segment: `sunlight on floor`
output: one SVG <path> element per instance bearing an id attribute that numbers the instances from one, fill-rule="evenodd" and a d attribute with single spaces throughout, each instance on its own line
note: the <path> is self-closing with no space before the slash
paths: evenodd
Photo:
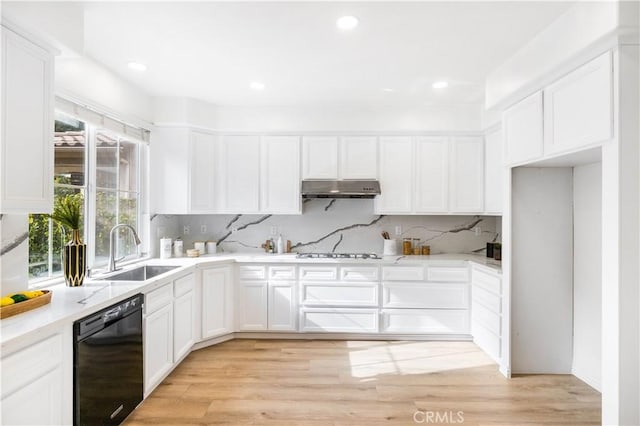
<path id="1" fill-rule="evenodd" d="M 445 371 L 495 365 L 495 363 L 471 342 L 410 342 L 406 341 L 386 342 L 365 342 L 351 341 L 349 345 L 349 358 L 352 376 L 358 378 L 373 378 L 378 375 L 395 374 L 402 375 L 435 373 Z"/>

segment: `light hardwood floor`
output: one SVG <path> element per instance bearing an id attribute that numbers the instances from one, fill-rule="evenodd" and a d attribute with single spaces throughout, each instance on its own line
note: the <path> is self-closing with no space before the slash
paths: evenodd
<path id="1" fill-rule="evenodd" d="M 471 342 L 252 340 L 234 340 L 192 352 L 127 420 L 126 425 L 161 424 L 207 424 L 340 425 L 415 424 L 512 425 L 568 424 L 575 425 L 600 424 L 601 394 L 571 375 L 532 375 L 505 379 L 491 360 Z"/>

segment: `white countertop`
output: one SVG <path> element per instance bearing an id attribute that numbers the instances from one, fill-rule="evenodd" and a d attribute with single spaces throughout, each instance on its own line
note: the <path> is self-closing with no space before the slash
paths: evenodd
<path id="1" fill-rule="evenodd" d="M 39 308 L 0 321 L 0 345 L 4 348 L 30 333 L 43 332 L 65 324 L 69 324 L 90 314 L 139 293 L 146 293 L 165 282 L 167 277 L 182 273 L 188 273 L 197 267 L 236 262 L 242 263 L 341 264 L 350 263 L 377 265 L 407 265 L 419 263 L 455 261 L 470 261 L 488 268 L 497 273 L 501 272 L 500 263 L 482 256 L 471 254 L 442 254 L 427 256 L 386 256 L 381 259 L 299 259 L 293 254 L 234 253 L 226 254 L 207 255 L 196 258 L 151 259 L 143 262 L 147 264 L 178 265 L 176 269 L 143 282 L 96 280 L 98 279 L 87 279 L 82 287 L 68 287 L 62 283 L 48 288 L 52 293 L 51 303 Z M 130 269 L 140 265 L 128 265 L 125 269 Z"/>

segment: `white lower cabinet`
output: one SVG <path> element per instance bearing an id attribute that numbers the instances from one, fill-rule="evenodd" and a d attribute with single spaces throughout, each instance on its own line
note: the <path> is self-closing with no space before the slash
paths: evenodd
<path id="1" fill-rule="evenodd" d="M 188 353 L 195 342 L 196 331 L 195 278 L 193 272 L 174 279 L 156 288 L 145 295 L 144 322 L 144 392 L 145 396 L 149 395 L 155 388 L 171 371 L 178 361 Z"/>
<path id="2" fill-rule="evenodd" d="M 382 293 L 381 332 L 392 334 L 446 334 L 465 335 L 470 333 L 469 290 L 469 269 L 466 262 L 451 262 L 445 264 L 441 263 L 429 264 L 425 266 L 383 266 L 382 271 Z"/>
<path id="3" fill-rule="evenodd" d="M 267 303 L 268 299 L 268 281 L 239 281 L 238 294 L 236 303 L 237 321 L 237 325 L 236 329 L 239 331 L 263 331 L 268 329 L 268 307 Z"/>
<path id="4" fill-rule="evenodd" d="M 501 276 L 497 273 L 491 272 L 476 266 L 472 266 L 472 274 L 471 333 L 476 344 L 497 362 L 500 362 L 502 355 L 502 341 L 503 327 L 502 323 L 503 319 L 502 314 L 502 289 Z"/>
<path id="5" fill-rule="evenodd" d="M 196 339 L 196 321 L 195 323 L 196 314 L 195 282 L 193 273 L 179 279 L 174 282 L 174 290 L 175 298 L 173 303 L 174 313 L 174 331 L 173 354 L 174 363 L 189 353 Z"/>
<path id="6" fill-rule="evenodd" d="M 204 269 L 201 271 L 202 293 L 202 338 L 207 339 L 227 334 L 233 332 L 233 291 L 232 266 L 219 266 Z"/>
<path id="7" fill-rule="evenodd" d="M 295 279 L 297 275 L 296 266 L 286 265 L 271 266 L 261 265 L 243 265 L 238 268 L 238 273 L 241 278 L 238 283 L 236 299 L 236 331 L 297 331 L 298 327 L 297 314 L 297 283 Z M 275 279 L 271 277 L 282 277 L 291 279 Z M 266 277 L 270 277 L 267 281 Z"/>
<path id="8" fill-rule="evenodd" d="M 268 330 L 297 331 L 297 314 L 296 293 L 297 281 L 270 281 L 268 284 Z"/>
<path id="9" fill-rule="evenodd" d="M 467 310 L 424 309 L 382 309 L 382 323 L 381 332 L 386 333 L 413 334 L 419 333 L 432 334 L 469 334 L 469 315 Z"/>
<path id="10" fill-rule="evenodd" d="M 144 321 L 144 371 L 145 395 L 149 394 L 173 368 L 173 305 L 170 303 L 162 307 L 152 313 L 147 314 Z"/>
<path id="11" fill-rule="evenodd" d="M 61 331 L 39 341 L 5 355 L 8 351 L 3 348 L 1 385 L 1 424 L 8 425 L 65 424 L 72 424 L 72 343 L 69 330 L 68 335 Z"/>
<path id="12" fill-rule="evenodd" d="M 379 316 L 378 309 L 351 308 L 309 308 L 305 307 L 301 309 L 301 331 L 306 332 L 319 332 L 378 333 L 378 320 Z"/>

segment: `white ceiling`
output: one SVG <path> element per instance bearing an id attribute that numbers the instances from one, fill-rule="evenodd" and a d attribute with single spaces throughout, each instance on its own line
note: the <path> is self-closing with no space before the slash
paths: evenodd
<path id="1" fill-rule="evenodd" d="M 486 76 L 571 5 L 566 2 L 510 2 L 263 2 L 251 3 L 229 2 L 144 2 L 140 3 L 92 2 L 85 4 L 85 53 L 106 65 L 115 72 L 153 95 L 190 97 L 221 105 L 351 105 L 366 104 L 414 106 L 426 104 L 462 104 L 482 102 Z M 339 31 L 335 25 L 336 18 L 346 14 L 356 16 L 361 24 L 351 32 Z M 136 73 L 125 66 L 130 60 L 145 63 L 149 69 L 143 73 Z M 448 89 L 436 90 L 431 87 L 432 82 L 443 79 L 451 82 Z M 258 92 L 249 88 L 250 81 L 264 82 L 266 89 Z"/>

